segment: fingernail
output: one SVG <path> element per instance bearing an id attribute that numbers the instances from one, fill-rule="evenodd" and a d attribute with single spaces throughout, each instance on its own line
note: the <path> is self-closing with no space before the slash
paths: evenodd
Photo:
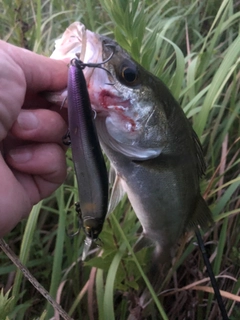
<path id="1" fill-rule="evenodd" d="M 32 158 L 32 153 L 29 149 L 21 147 L 18 148 L 14 149 L 13 149 L 9 151 L 9 154 L 12 159 L 16 162 L 20 163 L 24 163 L 28 161 Z"/>
<path id="2" fill-rule="evenodd" d="M 38 127 L 39 121 L 38 119 L 33 112 L 29 111 L 22 110 L 17 119 L 17 122 L 20 127 L 25 130 L 30 130 L 35 129 Z"/>

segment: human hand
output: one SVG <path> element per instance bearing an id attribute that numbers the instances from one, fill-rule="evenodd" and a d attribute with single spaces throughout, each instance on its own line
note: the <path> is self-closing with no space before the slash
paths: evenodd
<path id="1" fill-rule="evenodd" d="M 67 126 L 62 116 L 57 112 L 60 108 L 52 105 L 42 95 L 42 91 L 58 91 L 67 86 L 67 65 L 60 61 L 54 60 L 14 46 L 0 40 L 0 152 L 0 237 L 11 230 L 18 222 L 29 214 L 34 204 L 47 197 L 63 183 L 66 175 L 65 149 L 62 143 L 62 137 L 66 132 Z"/>

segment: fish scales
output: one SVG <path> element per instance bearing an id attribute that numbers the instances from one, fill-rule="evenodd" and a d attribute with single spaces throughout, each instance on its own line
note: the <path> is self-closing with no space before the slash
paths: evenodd
<path id="1" fill-rule="evenodd" d="M 102 146 L 121 180 L 121 185 L 126 192 L 131 203 L 143 227 L 144 235 L 154 241 L 159 251 L 168 254 L 170 249 L 186 229 L 197 225 L 206 223 L 211 220 L 209 210 L 200 194 L 199 180 L 205 168 L 202 150 L 198 139 L 184 113 L 168 89 L 159 79 L 148 72 L 131 59 L 129 55 L 112 40 L 103 38 L 103 60 L 109 55 L 115 43 L 113 58 L 103 67 L 111 71 L 113 80 L 109 75 L 109 82 L 119 81 L 120 85 L 116 86 L 117 90 L 129 90 L 128 94 L 123 94 L 123 100 L 129 99 L 129 95 L 135 96 L 132 103 L 130 101 L 126 114 L 131 117 L 139 128 L 130 138 L 132 132 L 128 131 L 129 139 L 123 139 L 121 148 L 119 145 L 119 135 L 126 134 L 123 128 L 116 129 L 117 122 L 114 122 L 114 132 L 108 124 L 106 114 L 101 115 L 101 106 L 96 106 L 93 98 L 93 107 L 100 112 L 96 120 L 96 125 Z M 122 77 L 123 68 L 130 68 L 130 72 L 135 72 L 137 80 L 130 84 Z M 152 155 L 147 151 L 148 159 L 142 159 L 145 153 L 144 149 L 159 150 L 159 154 Z M 132 154 L 126 153 L 122 149 L 125 143 L 127 148 L 131 147 Z M 109 139 L 116 139 L 115 146 L 113 142 L 109 143 Z M 142 127 L 139 126 L 138 122 L 142 122 Z M 142 155 L 138 154 L 141 147 Z M 147 112 L 143 112 L 143 108 L 147 109 Z M 113 95 L 113 90 L 109 90 Z"/>

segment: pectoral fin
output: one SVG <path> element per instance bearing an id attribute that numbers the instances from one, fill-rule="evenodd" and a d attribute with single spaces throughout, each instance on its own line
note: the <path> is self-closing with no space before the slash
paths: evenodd
<path id="1" fill-rule="evenodd" d="M 113 185 L 111 194 L 109 203 L 108 208 L 107 216 L 112 212 L 113 212 L 116 207 L 118 204 L 122 199 L 125 193 L 124 189 L 123 188 L 121 183 L 121 179 L 119 175 L 117 174 L 116 174 L 114 183 Z M 110 178 L 111 180 L 111 177 Z"/>

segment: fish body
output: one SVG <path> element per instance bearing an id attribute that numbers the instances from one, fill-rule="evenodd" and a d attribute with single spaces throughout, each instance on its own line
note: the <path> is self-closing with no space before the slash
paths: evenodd
<path id="1" fill-rule="evenodd" d="M 206 222 L 209 215 L 209 210 L 200 194 L 199 180 L 205 169 L 202 150 L 198 139 L 181 108 L 165 85 L 157 78 L 145 70 L 130 58 L 126 52 L 111 40 L 103 38 L 103 58 L 106 58 L 114 47 L 114 54 L 112 58 L 104 67 L 111 71 L 112 78 L 108 75 L 108 82 L 116 83 L 110 89 L 104 88 L 99 94 L 100 103 L 96 103 L 96 84 L 94 87 L 94 73 L 89 81 L 91 105 L 98 113 L 96 120 L 97 129 L 103 149 L 115 170 L 120 185 L 127 194 L 132 206 L 142 225 L 144 235 L 155 243 L 157 252 L 166 258 L 170 255 L 170 250 L 186 229 Z M 117 106 L 112 103 L 114 99 L 118 100 L 122 99 L 122 104 L 118 102 Z M 107 101 L 105 105 L 100 100 Z"/>
<path id="2" fill-rule="evenodd" d="M 68 78 L 68 110 L 69 130 L 71 141 L 73 161 L 77 179 L 80 204 L 81 218 L 84 230 L 87 236 L 91 239 L 96 239 L 101 232 L 107 211 L 108 201 L 108 175 L 104 159 L 102 153 L 94 123 L 93 116 L 87 88 L 83 72 L 83 65 L 80 60 L 75 59 L 70 64 Z"/>
<path id="3" fill-rule="evenodd" d="M 92 108 L 97 114 L 95 121 L 98 135 L 103 149 L 108 158 L 115 173 L 115 180 L 109 206 L 109 213 L 113 210 L 124 194 L 126 192 L 134 210 L 143 228 L 143 234 L 155 244 L 157 253 L 163 260 L 169 258 L 171 249 L 186 229 L 206 224 L 210 219 L 210 211 L 200 193 L 199 180 L 205 170 L 205 165 L 201 145 L 196 135 L 181 108 L 168 89 L 161 80 L 153 75 L 138 64 L 115 42 L 109 38 L 98 35 L 86 30 L 85 34 L 84 63 L 100 63 L 112 55 L 111 59 L 102 65 L 102 68 L 86 68 L 85 76 Z M 71 27 L 76 30 L 77 23 Z"/>

